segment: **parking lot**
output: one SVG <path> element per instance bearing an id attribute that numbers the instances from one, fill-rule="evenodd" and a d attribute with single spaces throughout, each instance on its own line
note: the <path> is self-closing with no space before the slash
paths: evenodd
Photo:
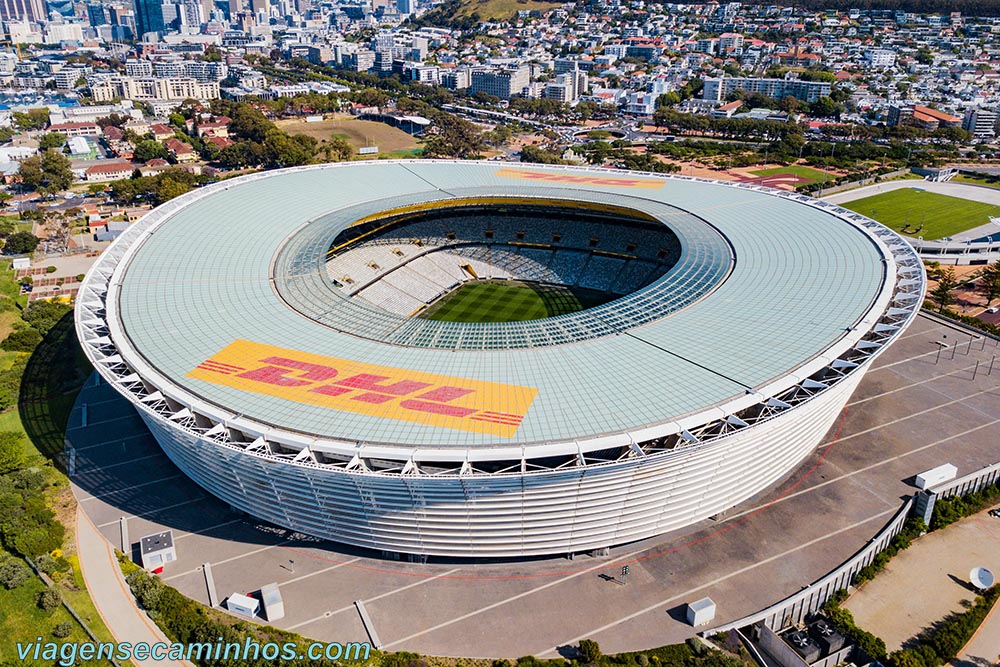
<path id="1" fill-rule="evenodd" d="M 369 639 L 353 601 L 362 599 L 385 648 L 440 655 L 480 657 L 552 656 L 583 638 L 597 639 L 605 653 L 639 649 L 680 641 L 695 631 L 683 622 L 683 604 L 708 595 L 718 603 L 718 623 L 738 618 L 791 594 L 845 560 L 883 526 L 914 488 L 910 483 L 916 473 L 948 461 L 963 474 L 996 461 L 1000 361 L 988 372 L 999 349 L 995 340 L 972 340 L 968 333 L 922 316 L 870 371 L 822 445 L 781 484 L 729 511 L 726 515 L 659 538 L 612 549 L 609 556 L 490 564 L 432 563 L 423 565 L 394 561 L 294 534 L 238 514 L 194 485 L 167 460 L 128 403 L 107 386 L 89 382 L 74 410 L 66 440 L 76 451 L 73 479 L 80 503 L 108 540 L 119 546 L 124 516 L 130 542 L 162 529 L 173 529 L 179 558 L 162 575 L 168 583 L 196 600 L 209 602 L 203 565 L 209 562 L 220 601 L 231 593 L 255 591 L 269 582 L 279 582 L 288 615 L 275 625 L 324 641 L 363 641 Z M 622 564 L 631 565 L 627 585 L 618 582 Z"/>

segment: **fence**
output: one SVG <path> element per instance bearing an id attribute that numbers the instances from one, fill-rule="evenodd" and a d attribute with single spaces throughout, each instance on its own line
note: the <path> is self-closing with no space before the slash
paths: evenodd
<path id="1" fill-rule="evenodd" d="M 936 497 L 943 498 L 968 495 L 976 492 L 1000 480 L 1000 461 L 972 473 L 928 489 Z"/>

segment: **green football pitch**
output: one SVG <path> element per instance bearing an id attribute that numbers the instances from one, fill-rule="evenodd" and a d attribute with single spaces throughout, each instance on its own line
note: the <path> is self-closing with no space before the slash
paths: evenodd
<path id="1" fill-rule="evenodd" d="M 791 175 L 803 180 L 801 184 L 813 183 L 823 181 L 832 180 L 835 176 L 824 171 L 800 165 L 789 165 L 785 166 L 751 171 L 750 173 L 756 176 L 766 176 Z"/>
<path id="2" fill-rule="evenodd" d="M 970 200 L 925 191 L 918 188 L 902 188 L 840 204 L 844 207 L 872 218 L 905 235 L 932 240 L 943 238 L 989 223 L 990 216 L 1000 216 L 1000 207 Z"/>
<path id="3" fill-rule="evenodd" d="M 574 312 L 605 303 L 615 297 L 602 293 L 563 286 L 545 285 L 512 281 L 477 281 L 465 283 L 418 314 L 419 318 L 457 322 L 504 322 L 540 319 Z"/>

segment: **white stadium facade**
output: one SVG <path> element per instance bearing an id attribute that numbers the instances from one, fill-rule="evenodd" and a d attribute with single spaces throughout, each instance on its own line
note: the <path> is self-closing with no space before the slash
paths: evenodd
<path id="1" fill-rule="evenodd" d="M 75 308 L 79 340 L 99 375 L 130 400 L 170 459 L 199 485 L 240 511 L 308 535 L 391 554 L 422 558 L 510 558 L 592 551 L 656 536 L 724 511 L 785 478 L 821 442 L 873 360 L 906 329 L 918 311 L 926 281 L 918 257 L 903 239 L 872 220 L 822 201 L 748 184 L 577 167 L 427 160 L 347 163 L 280 170 L 215 183 L 172 200 L 130 227 L 101 257 L 83 283 Z M 570 286 L 605 295 L 599 305 L 555 317 L 515 322 L 451 322 L 418 317 L 430 305 L 462 283 L 485 279 Z"/>

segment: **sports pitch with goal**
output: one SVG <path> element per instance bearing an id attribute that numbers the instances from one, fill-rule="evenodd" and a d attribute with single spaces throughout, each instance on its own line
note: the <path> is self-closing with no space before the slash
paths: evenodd
<path id="1" fill-rule="evenodd" d="M 610 295 L 566 286 L 550 285 L 501 280 L 467 282 L 420 312 L 418 317 L 434 320 L 458 322 L 505 322 L 541 319 L 575 312 L 604 303 L 614 298 Z"/>
<path id="2" fill-rule="evenodd" d="M 881 222 L 895 231 L 910 236 L 933 240 L 950 236 L 989 223 L 990 216 L 1000 216 L 1000 207 L 993 205 L 925 191 L 918 188 L 902 188 L 844 203 L 839 205 Z"/>

